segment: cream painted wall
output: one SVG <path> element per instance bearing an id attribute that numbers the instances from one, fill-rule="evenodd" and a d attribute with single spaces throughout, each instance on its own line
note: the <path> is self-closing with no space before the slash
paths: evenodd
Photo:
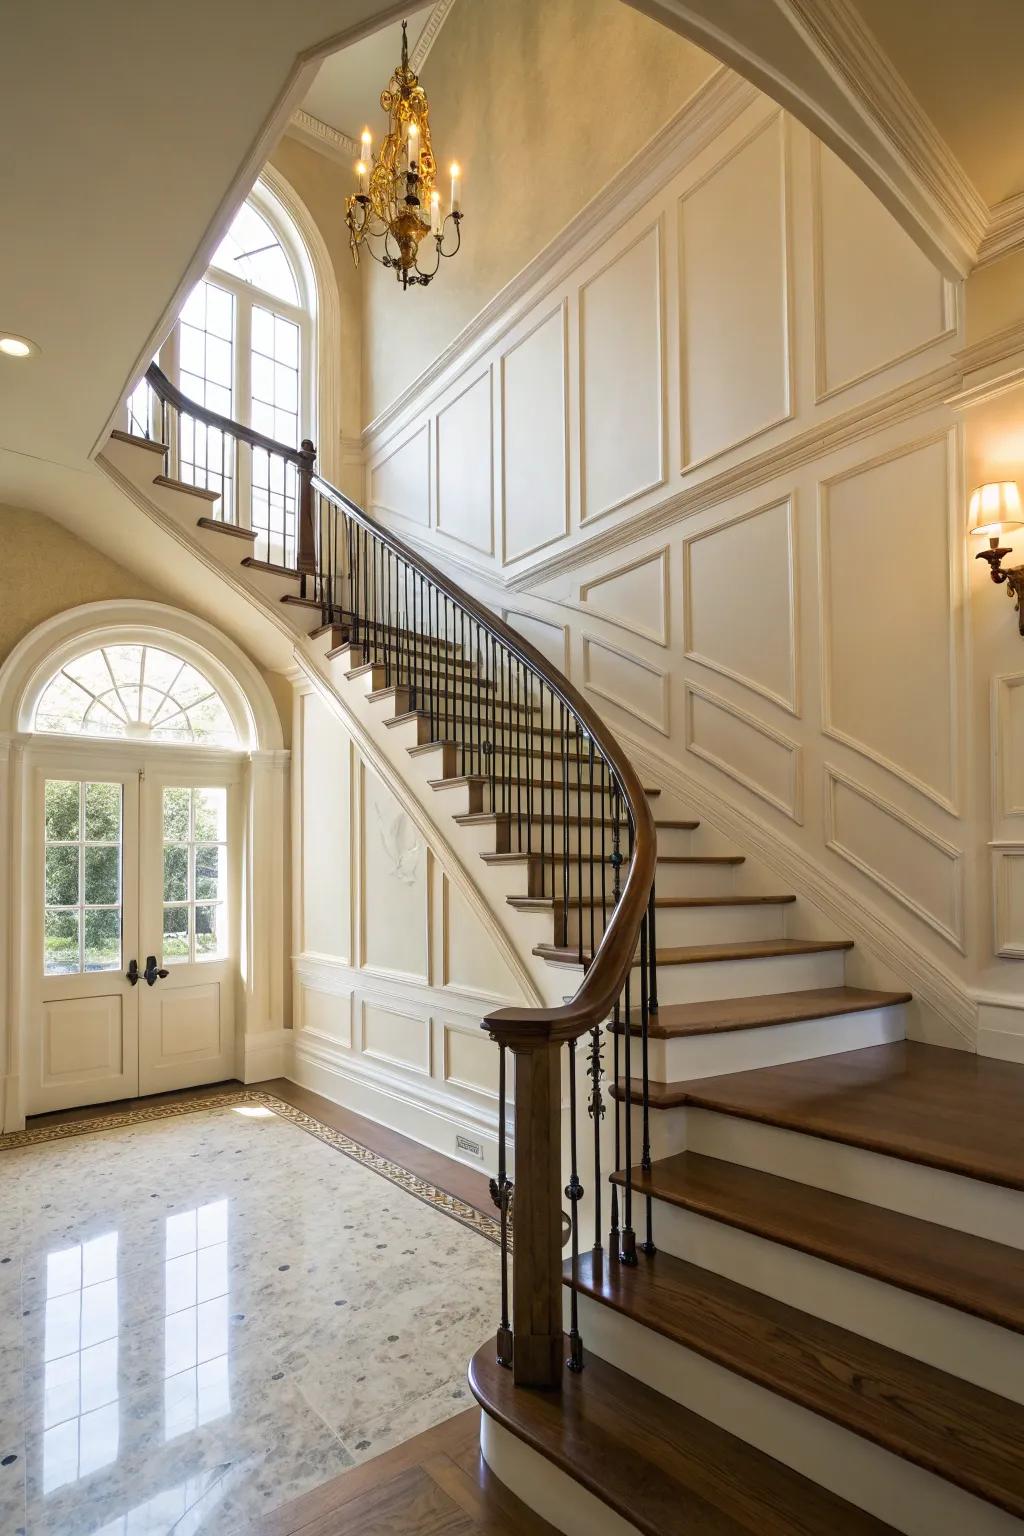
<path id="1" fill-rule="evenodd" d="M 348 233 L 344 221 L 344 197 L 350 189 L 349 178 L 341 165 L 287 135 L 279 142 L 269 161 L 288 181 L 311 215 L 327 247 L 339 293 L 341 330 L 340 347 L 342 361 L 339 430 L 343 441 L 358 437 L 363 422 L 361 370 L 362 331 L 360 274 L 355 270 L 348 246 Z"/>
<path id="2" fill-rule="evenodd" d="M 680 37 L 615 0 L 461 0 L 454 7 L 430 53 L 421 78 L 430 98 L 432 137 L 442 170 L 457 158 L 464 168 L 464 240 L 461 252 L 429 288 L 398 292 L 394 276 L 370 261 L 363 262 L 364 327 L 363 386 L 364 422 L 370 422 L 587 203 L 622 165 L 648 142 L 717 66 L 714 61 Z"/>
<path id="3" fill-rule="evenodd" d="M 429 845 L 397 799 L 364 759 L 338 716 L 315 691 L 300 683 L 295 690 L 293 785 L 294 1078 L 332 1098 L 471 1163 L 474 1157 L 455 1143 L 459 1133 L 480 1144 L 485 1166 L 494 1167 L 497 1115 L 497 1052 L 479 1026 L 484 1015 L 504 1003 L 524 1000 L 522 990 L 457 884 L 440 851 Z"/>
<path id="4" fill-rule="evenodd" d="M 975 1044 L 980 997 L 1002 1003 L 999 1050 L 1024 1057 L 1024 849 L 989 847 L 1024 835 L 1024 668 L 1014 614 L 972 560 L 966 537 L 966 494 L 1008 424 L 957 406 L 964 370 L 985 363 L 987 341 L 965 354 L 961 292 L 944 281 L 849 170 L 753 88 L 721 78 L 708 86 L 643 194 L 617 196 L 566 254 L 528 286 L 489 333 L 421 381 L 421 389 L 368 435 L 368 505 L 437 558 L 552 655 L 566 654 L 570 672 L 634 746 L 638 762 L 825 912 L 858 942 L 848 974 L 863 978 L 860 955 L 879 954 L 945 1021 L 936 1038 Z M 1001 822 L 990 799 L 990 763 L 998 750 L 1009 780 Z M 1024 426 L 1004 451 L 1024 471 Z"/>
<path id="5" fill-rule="evenodd" d="M 165 595 L 40 513 L 7 506 L 0 506 L 0 663 L 26 633 L 47 618 L 78 604 L 105 599 L 131 597 L 165 601 Z"/>

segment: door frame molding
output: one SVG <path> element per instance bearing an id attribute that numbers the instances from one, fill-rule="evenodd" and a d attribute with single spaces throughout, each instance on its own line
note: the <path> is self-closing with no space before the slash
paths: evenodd
<path id="1" fill-rule="evenodd" d="M 0 668 L 0 1124 L 4 1132 L 25 1128 L 22 1069 L 26 1055 L 32 959 L 27 950 L 26 906 L 32 883 L 28 862 L 34 831 L 28 824 L 31 775 L 39 765 L 59 756 L 110 765 L 117 757 L 158 761 L 164 767 L 228 761 L 238 768 L 241 799 L 239 962 L 236 1020 L 236 1076 L 247 1082 L 278 1075 L 284 1055 L 290 991 L 287 973 L 286 832 L 290 752 L 284 748 L 281 721 L 266 681 L 249 658 L 229 639 L 201 618 L 164 604 L 136 599 L 79 605 L 41 623 L 21 640 Z M 142 641 L 161 644 L 197 663 L 222 694 L 240 736 L 238 750 L 53 735 L 32 732 L 34 709 L 45 683 L 61 663 L 97 644 Z"/>

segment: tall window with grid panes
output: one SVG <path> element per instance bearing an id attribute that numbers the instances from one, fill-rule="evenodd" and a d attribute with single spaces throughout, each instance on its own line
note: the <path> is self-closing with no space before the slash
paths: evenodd
<path id="1" fill-rule="evenodd" d="M 287 446 L 298 447 L 302 438 L 315 436 L 315 293 L 311 271 L 299 233 L 278 200 L 259 185 L 240 210 L 215 253 L 209 269 L 187 300 L 177 325 L 158 355 L 158 363 L 189 399 Z M 259 559 L 291 567 L 295 566 L 298 489 L 296 469 L 258 450 L 238 456 L 232 440 L 216 428 L 183 416 L 173 450 L 178 478 L 220 493 L 211 514 L 252 528 L 258 536 L 252 553 Z M 144 382 L 129 405 L 129 416 L 143 419 L 148 408 Z"/>

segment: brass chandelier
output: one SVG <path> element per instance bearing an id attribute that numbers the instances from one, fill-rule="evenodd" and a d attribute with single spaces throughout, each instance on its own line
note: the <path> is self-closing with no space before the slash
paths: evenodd
<path id="1" fill-rule="evenodd" d="M 439 269 L 441 259 L 455 256 L 461 245 L 460 170 L 456 163 L 451 166 L 450 210 L 442 217 L 440 192 L 435 185 L 437 169 L 431 145 L 428 98 L 408 60 L 407 25 L 403 20 L 401 60 L 379 100 L 388 117 L 388 127 L 378 155 L 373 153 L 369 128 L 362 132 L 362 157 L 356 167 L 357 191 L 346 198 L 346 220 L 350 233 L 350 247 L 357 267 L 362 247 L 384 267 L 392 269 L 403 289 L 429 283 Z M 419 265 L 420 249 L 430 235 L 434 247 L 433 266 L 427 270 Z"/>

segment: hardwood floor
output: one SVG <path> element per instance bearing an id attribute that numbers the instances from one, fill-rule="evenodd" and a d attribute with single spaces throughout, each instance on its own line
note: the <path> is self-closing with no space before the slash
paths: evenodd
<path id="1" fill-rule="evenodd" d="M 552 1527 L 535 1515 L 490 1474 L 479 1452 L 479 1412 L 473 1408 L 323 1485 L 236 1532 L 235 1536 L 364 1536 L 557 1536 Z"/>
<path id="2" fill-rule="evenodd" d="M 286 1079 L 275 1079 L 250 1085 L 256 1090 L 270 1093 L 347 1135 L 357 1142 L 489 1215 L 494 1213 L 487 1176 L 341 1106 Z M 78 1108 L 32 1117 L 28 1123 L 31 1128 L 52 1126 L 84 1120 L 103 1114 L 156 1106 L 193 1102 L 246 1085 L 233 1081 L 171 1093 Z"/>

